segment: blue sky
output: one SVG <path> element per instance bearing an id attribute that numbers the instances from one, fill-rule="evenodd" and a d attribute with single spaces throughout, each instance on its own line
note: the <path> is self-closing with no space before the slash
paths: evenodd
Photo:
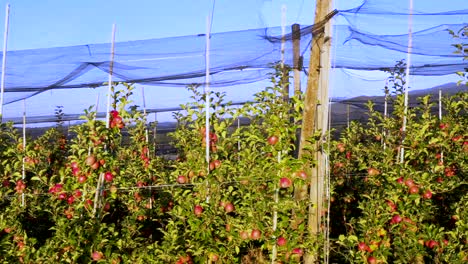
<path id="1" fill-rule="evenodd" d="M 207 15 L 211 12 L 213 0 L 180 0 L 176 1 L 144 0 L 133 1 L 125 0 L 102 1 L 90 0 L 65 1 L 61 0 L 22 0 L 11 2 L 9 50 L 31 49 L 77 45 L 92 43 L 106 43 L 110 41 L 112 24 L 117 24 L 116 41 L 123 41 L 199 34 L 205 32 Z M 287 5 L 286 24 L 312 24 L 316 4 L 314 0 L 216 0 L 213 17 L 212 32 L 222 32 L 280 25 L 281 5 Z M 51 91 L 27 100 L 27 109 L 28 115 L 52 114 L 56 102 L 45 104 L 52 96 L 69 97 L 74 99 L 62 101 L 66 112 L 79 112 L 86 107 L 95 103 L 99 94 L 100 102 L 99 109 L 104 110 L 105 89 L 89 90 L 87 96 L 77 93 L 61 91 Z M 359 87 L 361 94 L 381 93 L 385 75 L 380 73 L 352 72 L 369 80 L 365 81 L 339 72 L 331 75 L 334 92 L 330 95 L 347 97 L 357 95 L 356 90 L 352 91 L 343 86 Z M 153 107 L 165 107 L 174 106 L 188 99 L 188 95 L 183 88 L 171 91 L 163 87 L 147 87 L 146 91 L 147 95 L 150 89 L 157 94 L 152 99 L 154 103 Z M 415 0 L 415 7 L 425 10 L 450 10 L 468 8 L 464 0 L 451 0 L 452 5 L 447 5 L 445 1 L 433 0 Z M 398 27 L 391 21 L 378 20 L 378 23 L 363 24 L 368 31 L 383 32 L 397 32 L 405 29 L 405 21 Z M 348 9 L 359 5 L 362 0 L 334 0 L 336 9 Z M 22 116 L 22 102 L 6 106 L 5 114 L 13 116 Z M 417 83 L 420 89 L 447 82 L 446 77 L 436 77 L 425 83 Z M 236 87 L 236 94 L 249 94 L 252 88 L 259 89 L 263 85 Z M 404 1 L 378 0 L 383 7 L 391 9 L 395 2 L 408 4 Z M 4 8 L 7 2 L 2 0 L 0 4 L 0 26 L 3 30 Z M 335 23 L 345 23 L 342 18 Z M 425 24 L 419 26 L 425 28 Z"/>

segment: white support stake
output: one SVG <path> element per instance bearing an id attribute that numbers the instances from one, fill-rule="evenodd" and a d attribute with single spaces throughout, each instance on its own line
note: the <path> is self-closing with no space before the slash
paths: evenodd
<path id="1" fill-rule="evenodd" d="M 26 152 L 26 106 L 25 99 L 23 99 L 23 150 L 25 154 Z M 27 157 L 23 157 L 22 168 L 22 179 L 24 183 L 26 177 L 25 172 L 25 158 Z M 21 199 L 22 200 L 21 203 L 24 208 L 25 204 L 25 195 L 23 191 Z"/>
<path id="2" fill-rule="evenodd" d="M 282 71 L 284 69 L 285 51 L 285 46 L 286 24 L 286 9 L 287 11 L 286 5 L 282 5 L 281 12 L 281 28 L 282 32 L 281 53 L 281 67 Z M 273 232 L 276 232 L 278 219 L 277 211 L 276 208 L 273 212 L 273 222 L 272 226 Z M 272 253 L 272 258 L 271 262 L 272 264 L 276 263 L 277 253 L 277 247 L 276 243 L 273 244 Z M 279 190 L 277 187 L 275 190 L 274 197 L 274 201 L 276 205 L 278 204 L 279 200 Z M 278 155 L 278 163 L 282 162 L 281 161 L 281 152 L 279 152 Z M 273 233 L 273 238 L 276 239 L 276 237 Z"/>
<path id="3" fill-rule="evenodd" d="M 204 90 L 205 96 L 205 113 L 206 111 L 205 120 L 205 130 L 206 154 L 205 158 L 207 163 L 207 174 L 211 173 L 209 167 L 210 159 L 210 139 L 209 135 L 210 131 L 210 87 L 209 85 L 210 81 L 210 29 L 211 25 L 210 21 L 210 17 L 208 15 L 207 19 L 206 30 L 206 39 L 205 62 L 205 69 L 206 69 Z"/>
<path id="4" fill-rule="evenodd" d="M 109 67 L 108 86 L 107 102 L 106 121 L 106 128 L 109 128 L 110 124 L 110 111 L 111 97 L 112 79 L 113 71 L 115 44 L 115 36 L 116 26 L 114 23 L 112 29 L 111 49 L 110 63 Z"/>
<path id="5" fill-rule="evenodd" d="M 205 96 L 205 113 L 206 111 L 205 120 L 205 135 L 206 149 L 205 147 L 206 154 L 205 158 L 207 163 L 207 175 L 211 174 L 210 173 L 210 119 L 209 121 L 210 115 L 210 110 L 209 112 L 210 104 L 210 85 L 209 87 L 210 79 L 210 37 L 211 25 L 210 16 L 207 16 L 206 23 L 206 39 L 205 62 L 205 71 L 206 69 L 204 90 Z M 208 194 L 206 198 L 207 204 L 210 200 L 210 195 Z M 210 183 L 206 182 L 207 186 L 207 191 L 209 194 L 209 184 Z"/>
<path id="6" fill-rule="evenodd" d="M 409 12 L 408 31 L 408 39 L 407 56 L 406 75 L 405 73 L 406 79 L 406 80 L 404 88 L 404 111 L 402 131 L 403 133 L 403 138 L 401 146 L 400 157 L 400 163 L 404 163 L 404 158 L 405 152 L 403 144 L 406 131 L 407 120 L 408 104 L 408 94 L 410 79 L 411 54 L 412 52 L 412 38 L 413 16 L 413 0 L 409 0 L 409 8 L 410 14 Z"/>
<path id="7" fill-rule="evenodd" d="M 155 157 L 156 155 L 157 139 L 157 112 L 155 112 L 154 115 L 154 125 L 153 138 L 154 150 L 153 148 L 154 152 Z"/>
<path id="8" fill-rule="evenodd" d="M 6 5 L 5 22 L 3 48 L 2 66 L 1 81 L 0 102 L 0 122 L 3 121 L 3 109 L 4 99 L 5 79 L 6 67 L 7 47 L 8 39 L 9 27 L 9 23 L 10 5 L 8 4 Z"/>
<path id="9" fill-rule="evenodd" d="M 442 118 L 442 91 L 443 90 L 439 89 L 439 119 L 441 122 Z M 441 155 L 441 162 L 445 161 L 444 160 L 444 153 L 442 150 Z"/>
<path id="10" fill-rule="evenodd" d="M 145 90 L 143 86 L 142 89 L 142 95 L 143 105 L 143 109 L 145 124 L 145 137 L 146 143 L 148 146 L 149 140 L 148 130 L 147 123 L 147 116 L 146 107 Z M 149 151 L 148 149 L 147 157 L 149 158 Z"/>
<path id="11" fill-rule="evenodd" d="M 388 119 L 387 118 L 388 112 L 388 88 L 387 90 L 388 84 L 388 78 L 386 78 L 385 85 L 385 90 L 384 107 L 384 120 Z M 386 136 L 386 130 L 387 129 L 383 128 L 383 136 L 381 140 L 382 140 L 383 144 L 383 149 L 386 150 L 386 144 L 385 140 Z"/>
<path id="12" fill-rule="evenodd" d="M 142 94 L 143 106 L 143 110 L 145 125 L 145 137 L 147 150 L 146 157 L 149 158 L 150 158 L 149 147 L 149 139 L 147 123 L 147 115 L 146 108 L 145 91 L 143 86 L 142 89 Z M 149 187 L 150 197 L 149 201 L 150 205 L 150 209 L 153 209 L 152 198 L 152 190 L 151 186 Z"/>
<path id="13" fill-rule="evenodd" d="M 442 120 L 442 91 L 443 90 L 439 89 L 439 120 Z"/>
<path id="14" fill-rule="evenodd" d="M 282 34 L 281 45 L 281 56 L 280 60 L 281 62 L 281 66 L 282 70 L 284 68 L 285 58 L 285 44 L 286 26 L 286 9 L 287 11 L 286 5 L 282 5 L 281 12 L 281 30 Z"/>
<path id="15" fill-rule="evenodd" d="M 94 116 L 94 120 L 96 120 L 99 108 L 98 109 L 100 98 L 100 93 L 97 94 L 96 103 L 95 109 L 96 115 Z"/>
<path id="16" fill-rule="evenodd" d="M 110 124 L 110 100 L 111 96 L 112 80 L 113 71 L 115 44 L 115 38 L 116 26 L 117 25 L 113 24 L 112 29 L 111 49 L 111 53 L 109 67 L 108 89 L 107 100 L 106 122 L 106 128 L 109 128 Z M 101 190 L 101 185 L 103 185 L 104 179 L 104 175 L 105 174 L 101 173 L 98 179 L 95 196 L 93 215 L 95 215 L 97 211 L 98 202 Z"/>

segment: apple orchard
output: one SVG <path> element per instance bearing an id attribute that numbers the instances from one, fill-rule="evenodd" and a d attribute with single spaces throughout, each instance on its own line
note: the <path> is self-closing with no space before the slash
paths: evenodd
<path id="1" fill-rule="evenodd" d="M 281 70 L 271 76 L 272 85 L 255 95 L 254 102 L 235 107 L 224 101 L 225 93 L 210 92 L 209 132 L 205 126 L 205 103 L 207 96 L 196 86 L 188 88 L 193 94 L 192 101 L 183 106 L 184 110 L 175 114 L 177 129 L 170 135 L 179 156 L 174 161 L 158 156 L 148 133 L 146 116 L 131 104 L 133 85 L 117 82 L 112 89 L 113 101 L 109 124 L 97 119 L 93 106 L 83 112 L 84 123 L 72 127 L 73 136 L 67 138 L 61 126 L 49 130 L 41 136 L 25 141 L 11 123 L 0 123 L 0 178 L 0 262 L 5 263 L 265 263 L 302 263 L 307 256 L 336 263 L 463 263 L 468 261 L 468 198 L 467 185 L 468 163 L 468 93 L 462 93 L 443 98 L 443 119 L 434 113 L 435 105 L 429 96 L 419 98 L 419 105 L 405 111 L 403 96 L 399 90 L 405 77 L 391 74 L 395 96 L 389 97 L 394 111 L 387 116 L 375 110 L 371 101 L 368 105 L 368 120 L 363 123 L 354 122 L 342 131 L 333 131 L 323 138 L 320 131 L 310 138 L 305 156 L 297 157 L 297 131 L 301 128 L 303 104 L 299 94 L 283 101 Z M 308 224 L 310 208 L 316 206 L 296 193 L 310 189 L 312 171 L 317 162 L 313 157 L 317 150 L 327 157 L 330 183 L 329 190 L 325 196 L 320 233 L 312 232 Z M 249 119 L 246 125 L 236 126 L 238 118 Z M 407 117 L 407 129 L 401 130 L 403 116 Z M 210 150 L 209 163 L 204 159 L 207 146 Z"/>

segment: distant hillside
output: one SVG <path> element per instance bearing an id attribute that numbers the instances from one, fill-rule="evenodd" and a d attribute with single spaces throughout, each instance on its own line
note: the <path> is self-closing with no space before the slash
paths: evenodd
<path id="1" fill-rule="evenodd" d="M 349 106 L 349 120 L 365 120 L 367 117 L 367 108 L 366 104 L 371 100 L 374 104 L 374 109 L 377 111 L 384 112 L 384 108 L 385 96 L 359 96 L 338 101 L 332 104 L 331 109 L 332 121 L 332 125 L 339 126 L 346 124 L 348 120 L 348 104 Z M 460 92 L 468 92 L 468 85 L 457 85 L 457 83 L 448 83 L 441 85 L 426 89 L 413 91 L 409 91 L 409 106 L 412 107 L 417 106 L 419 102 L 417 98 L 431 94 L 432 102 L 438 102 L 439 90 L 442 90 L 442 95 L 445 96 L 453 95 Z M 387 110 L 389 113 L 393 111 L 393 107 L 390 103 Z"/>

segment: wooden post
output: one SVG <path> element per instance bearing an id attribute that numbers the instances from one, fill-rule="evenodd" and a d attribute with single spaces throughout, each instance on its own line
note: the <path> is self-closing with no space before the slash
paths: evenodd
<path id="1" fill-rule="evenodd" d="M 350 124 L 350 107 L 349 102 L 347 105 L 346 103 L 347 109 L 347 127 L 349 130 Z"/>
<path id="2" fill-rule="evenodd" d="M 323 30 L 315 32 L 312 39 L 307 86 L 303 116 L 303 121 L 300 141 L 299 158 L 305 154 L 304 148 L 308 145 L 307 139 L 311 137 L 316 130 L 322 129 L 323 136 L 327 127 L 323 125 L 328 121 L 328 72 L 330 68 L 330 36 L 331 26 L 329 21 L 326 21 Z M 317 161 L 317 166 L 311 170 L 311 179 L 309 195 L 310 200 L 308 222 L 308 228 L 311 234 L 315 235 L 320 232 L 321 214 L 321 209 L 323 202 L 323 193 L 324 179 L 323 168 L 325 163 L 320 151 L 320 141 L 315 147 L 317 150 L 314 156 Z M 332 8 L 332 0 L 317 0 L 314 25 L 323 24 L 322 20 L 326 19 Z M 318 259 L 318 254 L 307 254 L 304 259 L 305 263 L 315 263 Z"/>
<path id="3" fill-rule="evenodd" d="M 292 32 L 293 54 L 293 73 L 294 87 L 295 95 L 301 94 L 300 93 L 301 89 L 301 85 L 300 76 L 301 66 L 299 62 L 300 58 L 300 41 L 301 37 L 300 26 L 299 24 L 293 24 L 292 27 Z"/>

